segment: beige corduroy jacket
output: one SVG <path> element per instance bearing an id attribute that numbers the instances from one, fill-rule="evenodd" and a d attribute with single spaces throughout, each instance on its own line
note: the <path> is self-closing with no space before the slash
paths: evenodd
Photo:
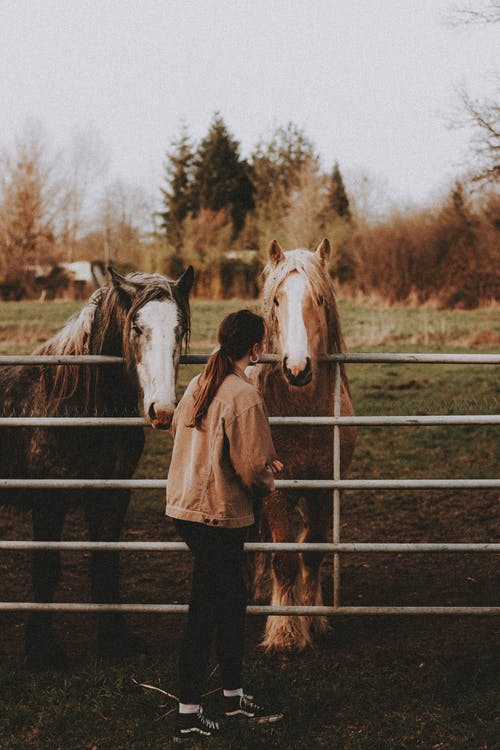
<path id="1" fill-rule="evenodd" d="M 263 399 L 256 387 L 247 379 L 243 371 L 239 370 L 227 376 L 219 388 L 202 423 L 202 430 L 186 426 L 191 422 L 195 391 L 199 375 L 191 381 L 175 411 L 172 426 L 174 437 L 174 445 L 167 483 L 167 497 L 166 514 L 172 517 L 214 526 L 241 527 L 251 525 L 254 521 L 253 498 L 266 496 L 274 490 L 274 477 L 268 466 L 276 457 L 266 410 Z"/>

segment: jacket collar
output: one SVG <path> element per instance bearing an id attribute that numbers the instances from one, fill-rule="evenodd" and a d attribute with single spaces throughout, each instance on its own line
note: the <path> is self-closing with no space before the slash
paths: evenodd
<path id="1" fill-rule="evenodd" d="M 246 381 L 246 382 L 251 384 L 251 382 L 244 372 L 244 370 L 237 366 L 235 366 L 234 369 L 234 374 L 239 377 Z"/>

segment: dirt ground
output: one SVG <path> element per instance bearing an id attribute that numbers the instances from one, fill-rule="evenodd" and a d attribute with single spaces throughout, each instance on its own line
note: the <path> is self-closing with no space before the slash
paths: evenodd
<path id="1" fill-rule="evenodd" d="M 362 616 L 331 618 L 331 630 L 312 647 L 297 655 L 267 655 L 258 647 L 266 619 L 262 616 L 247 617 L 246 670 L 249 685 L 257 685 L 266 700 L 285 702 L 288 723 L 268 737 L 242 728 L 214 742 L 212 750 L 288 749 L 367 750 L 493 750 L 495 743 L 494 707 L 498 693 L 499 617 L 455 616 Z M 65 677 L 49 673 L 31 676 L 22 669 L 25 613 L 0 613 L 0 698 L 5 716 L 0 721 L 1 750 L 136 750 L 165 748 L 164 736 L 171 736 L 173 701 L 149 690 L 134 688 L 133 679 L 153 684 L 175 695 L 177 654 L 185 615 L 128 615 L 129 627 L 149 645 L 149 655 L 141 660 L 102 661 L 96 658 L 96 616 L 84 613 L 55 613 L 55 634 L 70 659 Z M 342 556 L 342 603 L 346 605 L 498 605 L 500 570 L 498 554 L 371 554 Z M 346 541 L 494 541 L 498 534 L 498 492 L 441 492 L 345 493 L 342 504 L 342 539 Z M 122 557 L 122 597 L 125 602 L 186 603 L 189 591 L 190 561 L 187 553 L 123 552 Z M 136 493 L 126 518 L 123 540 L 174 540 L 173 524 L 163 514 L 163 493 Z M 5 601 L 32 601 L 29 552 L 0 552 L 0 598 Z M 62 574 L 57 601 L 89 601 L 88 552 L 62 552 Z M 5 508 L 0 511 L 0 537 L 7 539 L 31 539 L 30 517 Z M 82 508 L 69 513 L 63 539 L 86 539 Z M 331 603 L 332 558 L 326 555 L 322 568 L 325 603 Z M 219 688 L 217 673 L 208 680 L 207 691 Z M 210 695 L 207 709 L 217 710 L 217 697 Z"/>

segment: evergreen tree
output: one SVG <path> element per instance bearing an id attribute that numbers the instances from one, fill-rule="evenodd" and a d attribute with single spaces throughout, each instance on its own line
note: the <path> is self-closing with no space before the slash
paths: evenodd
<path id="1" fill-rule="evenodd" d="M 265 204 L 271 197 L 279 195 L 281 200 L 286 201 L 293 189 L 297 188 L 303 168 L 310 163 L 318 164 L 318 158 L 314 150 L 314 145 L 300 128 L 290 121 L 285 128 L 281 126 L 276 129 L 268 142 L 261 141 L 257 146 L 252 156 L 252 164 L 251 173 L 256 192 L 256 202 L 258 206 Z"/>
<path id="2" fill-rule="evenodd" d="M 171 150 L 167 153 L 166 172 L 167 189 L 162 189 L 165 210 L 161 215 L 161 226 L 165 233 L 168 240 L 178 253 L 182 245 L 183 223 L 185 219 L 192 211 L 192 171 L 194 157 L 192 143 L 186 126 L 183 125 L 178 139 L 172 143 Z"/>
<path id="3" fill-rule="evenodd" d="M 334 260 L 332 264 L 332 272 L 340 284 L 352 284 L 356 274 L 356 264 L 353 252 L 352 233 L 353 228 L 351 211 L 348 198 L 338 163 L 336 162 L 331 173 L 325 176 L 326 193 L 324 209 L 322 215 L 322 229 L 324 233 L 331 237 L 334 249 Z"/>
<path id="4" fill-rule="evenodd" d="M 351 215 L 348 197 L 345 188 L 342 176 L 337 162 L 336 162 L 329 180 L 328 201 L 328 209 L 332 211 L 335 215 L 347 221 L 351 220 Z"/>
<path id="5" fill-rule="evenodd" d="M 192 194 L 192 211 L 195 215 L 199 210 L 219 211 L 229 209 L 233 226 L 233 238 L 237 236 L 243 226 L 247 212 L 254 207 L 253 194 L 253 186 L 246 161 L 240 159 L 239 144 L 230 134 L 220 114 L 216 112 L 207 134 L 200 144 L 195 157 L 194 164 Z"/>

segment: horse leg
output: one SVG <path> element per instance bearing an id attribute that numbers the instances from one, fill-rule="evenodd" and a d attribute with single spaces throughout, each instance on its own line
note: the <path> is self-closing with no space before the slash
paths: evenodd
<path id="1" fill-rule="evenodd" d="M 48 611 L 35 611 L 28 621 L 25 634 L 25 660 L 28 665 L 38 668 L 64 666 L 66 661 L 64 653 L 55 640 L 52 625 L 52 613 Z M 60 554 L 58 550 L 37 550 L 33 552 L 32 565 L 32 582 L 35 602 L 40 603 L 52 602 L 60 577 Z M 34 541 L 60 541 L 66 509 L 63 503 L 51 497 L 38 501 L 32 511 Z"/>
<path id="2" fill-rule="evenodd" d="M 300 604 L 302 600 L 302 581 L 299 572 L 300 563 L 298 554 L 287 552 L 272 554 L 272 593 L 271 602 L 272 606 L 288 606 Z M 262 645 L 266 650 L 282 651 L 293 650 L 301 650 L 312 642 L 307 627 L 307 619 L 302 616 L 270 615 L 267 620 Z M 273 542 L 293 541 L 295 537 L 292 521 L 297 498 L 295 493 L 275 491 L 265 502 L 266 514 Z"/>
<path id="3" fill-rule="evenodd" d="M 300 542 L 310 543 L 319 542 L 326 542 L 332 511 L 330 493 L 320 492 L 309 492 L 307 500 L 307 511 L 304 515 L 304 529 L 299 538 Z M 301 572 L 303 583 L 303 604 L 310 606 L 323 606 L 320 569 L 324 554 L 320 552 L 302 552 L 301 557 Z M 327 616 L 315 616 L 309 617 L 310 629 L 313 633 L 318 634 L 326 632 L 329 628 Z"/>
<path id="4" fill-rule="evenodd" d="M 85 505 L 89 534 L 91 541 L 118 541 L 119 539 L 130 498 L 130 491 L 120 490 L 115 492 L 97 493 Z M 123 614 L 119 612 L 101 612 L 99 616 L 98 638 L 99 654 L 107 656 L 131 655 L 145 652 L 144 645 L 140 639 L 130 634 Z M 120 554 L 114 551 L 92 552 L 90 566 L 92 602 L 101 603 L 120 603 L 119 578 Z"/>
<path id="5" fill-rule="evenodd" d="M 251 592 L 251 598 L 255 601 L 264 602 L 269 600 L 271 596 L 271 559 L 269 554 L 265 552 L 258 552 L 256 553 L 250 553 L 245 557 L 248 561 L 249 577 L 249 589 Z M 269 527 L 265 513 L 261 512 L 255 523 L 251 528 L 249 536 L 249 541 L 270 541 L 271 536 Z"/>

